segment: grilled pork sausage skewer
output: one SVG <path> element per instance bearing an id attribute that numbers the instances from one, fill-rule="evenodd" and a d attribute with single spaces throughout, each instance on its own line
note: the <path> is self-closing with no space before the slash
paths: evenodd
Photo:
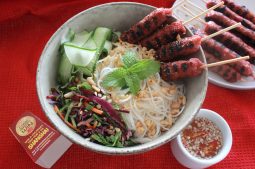
<path id="1" fill-rule="evenodd" d="M 246 59 L 249 59 L 249 56 L 246 56 L 244 57 L 233 59 L 222 61 L 215 63 L 208 64 L 204 64 L 197 58 L 192 58 L 186 61 L 186 60 L 177 61 L 173 62 L 165 63 L 161 63 L 160 72 L 162 79 L 166 81 L 171 81 L 178 80 L 186 78 L 199 76 L 203 71 L 206 68 L 210 68 L 212 67 L 224 65 L 228 63 L 232 63 L 238 61 Z M 240 77 L 239 73 L 238 73 L 234 70 L 231 69 L 231 72 L 224 72 L 226 73 L 230 73 L 232 74 L 227 76 L 228 78 L 226 79 L 230 80 L 234 77 L 235 77 L 232 73 L 235 72 L 237 77 Z M 236 80 L 240 80 L 241 79 L 237 78 Z M 214 61 L 216 61 L 215 58 Z M 228 77 L 231 76 L 231 78 Z"/>
<path id="2" fill-rule="evenodd" d="M 242 56 L 244 55 L 248 55 L 251 57 L 250 62 L 253 63 L 255 62 L 255 49 L 250 46 L 244 42 L 243 41 L 243 40 L 233 34 L 229 32 L 225 32 L 216 36 L 212 37 L 219 42 L 220 42 L 230 49 L 234 51 L 238 54 Z M 199 21 L 206 25 L 205 26 L 204 31 L 208 34 L 212 34 L 219 31 L 223 29 L 223 28 L 212 21 L 207 22 L 200 20 Z M 190 15 L 194 16 L 195 14 L 184 6 L 182 6 Z M 188 1 L 188 2 L 192 4 L 192 3 Z"/>
<path id="3" fill-rule="evenodd" d="M 153 48 L 153 49 L 157 49 L 161 46 L 166 44 L 170 42 L 172 42 L 176 40 L 176 36 L 179 35 L 183 35 L 186 33 L 186 29 L 182 23 L 181 21 L 178 21 L 174 22 L 169 25 L 167 25 L 161 29 L 150 36 L 142 40 L 140 44 L 144 47 L 146 47 L 150 49 Z"/>
<path id="4" fill-rule="evenodd" d="M 170 18 L 172 14 L 172 10 L 169 8 L 158 8 L 152 12 L 140 21 L 134 25 L 127 31 L 122 33 L 121 35 L 121 39 L 130 43 L 138 43 L 138 41 L 142 39 L 158 29 L 160 26 Z"/>
<path id="5" fill-rule="evenodd" d="M 202 42 L 202 46 L 205 51 L 213 55 L 218 59 L 221 60 L 225 60 L 234 59 L 238 57 L 240 57 L 240 55 L 239 55 L 233 51 L 227 48 L 222 44 L 213 39 L 207 39 Z M 231 64 L 230 64 L 233 68 L 241 74 L 245 76 L 253 76 L 253 70 L 251 65 L 248 61 L 242 60 Z M 198 35 L 203 36 L 203 33 L 198 29 L 196 29 L 192 28 L 193 33 Z"/>
<path id="6" fill-rule="evenodd" d="M 241 26 L 236 29 L 230 31 L 233 33 L 237 36 L 241 38 L 245 42 L 249 45 L 253 47 L 255 47 L 255 32 L 243 26 Z M 232 25 L 236 23 L 236 22 L 223 15 L 224 14 L 215 11 L 208 13 L 205 18 L 206 20 L 207 21 L 213 21 L 219 25 L 223 27 L 227 27 Z"/>
<path id="7" fill-rule="evenodd" d="M 244 55 L 248 55 L 252 58 L 249 60 L 253 63 L 254 63 L 255 57 L 255 49 L 251 47 L 244 42 L 240 38 L 229 32 L 226 32 L 214 37 L 214 39 L 223 44 L 230 49 L 242 56 Z M 206 32 L 204 33 L 210 34 L 214 33 L 222 29 L 222 27 L 211 21 L 207 22 L 209 23 L 206 23 L 204 31 Z"/>
<path id="8" fill-rule="evenodd" d="M 229 27 L 207 36 L 195 35 L 191 37 L 187 37 L 182 39 L 178 41 L 175 41 L 163 46 L 157 50 L 157 54 L 156 59 L 162 61 L 162 62 L 166 62 L 173 61 L 180 57 L 187 56 L 196 52 L 199 50 L 201 43 L 201 42 L 211 38 L 227 31 L 231 29 L 233 29 L 241 25 L 238 23 Z"/>
<path id="9" fill-rule="evenodd" d="M 243 26 L 254 31 L 255 31 L 255 24 L 248 20 L 240 16 L 236 13 L 231 10 L 231 9 L 224 5 L 225 6 L 222 6 L 216 9 L 215 10 L 224 14 L 224 15 L 237 22 L 241 22 Z M 206 5 L 207 5 L 207 8 L 209 8 L 215 5 L 221 1 L 217 0 L 211 0 L 209 1 L 208 1 Z"/>
<path id="10" fill-rule="evenodd" d="M 235 82 L 240 81 L 241 79 L 241 74 L 231 67 L 232 66 L 226 65 L 220 65 L 222 66 L 217 66 L 209 68 L 209 70 L 217 74 L 223 78 L 225 80 L 232 83 Z M 208 63 L 212 63 L 217 62 L 220 60 L 218 59 L 213 55 L 209 53 L 207 53 L 205 54 L 207 62 Z"/>
<path id="11" fill-rule="evenodd" d="M 163 24 L 168 22 L 171 17 L 172 13 L 172 9 L 168 8 L 158 8 L 152 12 L 140 21 L 131 27 L 129 30 L 122 33 L 120 38 L 122 39 L 120 40 L 126 41 L 130 43 L 137 44 L 143 39 L 154 33 L 157 29 L 161 29 L 160 28 Z M 221 5 L 225 3 L 223 2 L 220 3 L 204 11 L 198 15 L 184 22 L 183 25 L 185 25 L 203 15 L 215 9 Z"/>
<path id="12" fill-rule="evenodd" d="M 233 11 L 242 17 L 246 19 L 251 21 L 251 22 L 255 24 L 255 14 L 253 13 L 244 6 L 241 6 L 234 3 L 233 1 L 229 0 L 222 0 L 225 4 L 228 7 Z"/>

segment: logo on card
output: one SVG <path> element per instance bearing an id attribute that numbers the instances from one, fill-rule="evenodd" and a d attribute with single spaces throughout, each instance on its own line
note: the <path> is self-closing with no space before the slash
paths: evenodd
<path id="1" fill-rule="evenodd" d="M 17 122 L 16 127 L 16 133 L 20 136 L 26 136 L 33 132 L 33 129 L 34 131 L 36 125 L 36 121 L 34 117 L 30 116 L 26 116 L 22 118 Z"/>

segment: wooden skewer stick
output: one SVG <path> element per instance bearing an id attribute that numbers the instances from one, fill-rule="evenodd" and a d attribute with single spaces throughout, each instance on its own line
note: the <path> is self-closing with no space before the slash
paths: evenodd
<path id="1" fill-rule="evenodd" d="M 195 16 L 197 15 L 194 13 L 189 9 L 185 7 L 185 4 L 183 8 L 184 8 L 190 15 Z M 198 21 L 202 23 L 202 24 L 206 24 L 207 23 L 203 20 L 199 18 Z"/>
<path id="2" fill-rule="evenodd" d="M 206 0 L 201 0 L 205 3 L 208 3 L 208 1 Z"/>
<path id="3" fill-rule="evenodd" d="M 241 26 L 241 25 L 240 21 L 239 23 L 237 23 L 233 25 L 223 29 L 210 35 L 206 36 L 203 38 L 202 37 L 202 41 L 204 41 L 214 37 L 218 35 L 228 31 L 237 27 Z M 187 12 L 194 16 L 195 15 L 192 11 L 187 8 L 183 6 L 182 6 Z M 205 21 L 200 19 L 199 21 L 205 24 L 207 23 Z"/>
<path id="4" fill-rule="evenodd" d="M 243 56 L 245 57 L 241 57 L 233 59 L 226 60 L 213 63 L 209 64 L 205 64 L 200 67 L 202 68 L 206 68 L 207 66 L 207 68 L 215 66 L 218 66 L 230 63 L 236 62 L 242 60 L 246 60 L 250 58 L 249 56 Z"/>
<path id="5" fill-rule="evenodd" d="M 203 9 L 195 4 L 196 3 L 192 3 L 192 2 L 188 0 L 187 3 L 188 3 L 194 7 L 201 11 L 204 11 L 204 9 Z"/>
<path id="6" fill-rule="evenodd" d="M 204 37 L 203 39 L 202 37 L 202 41 L 204 41 L 214 37 L 218 35 L 228 31 L 237 27 L 241 26 L 241 23 L 240 22 L 233 25 L 223 29 L 219 31 Z"/>
<path id="7" fill-rule="evenodd" d="M 224 4 L 223 0 L 222 2 L 221 2 L 210 8 L 204 11 L 196 16 L 192 18 L 187 21 L 186 21 L 182 24 L 184 25 L 194 20 L 207 13 L 211 11 Z"/>
<path id="8" fill-rule="evenodd" d="M 186 10 L 190 15 L 195 16 L 195 15 L 192 11 L 185 7 L 185 5 L 182 5 L 182 8 Z M 206 24 L 206 22 L 200 18 L 197 19 L 201 22 L 201 23 Z"/>

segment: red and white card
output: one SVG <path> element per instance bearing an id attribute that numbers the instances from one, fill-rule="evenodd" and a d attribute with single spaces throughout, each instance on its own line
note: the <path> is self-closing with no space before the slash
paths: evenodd
<path id="1" fill-rule="evenodd" d="M 9 128 L 12 133 L 23 147 L 34 162 L 39 165 L 45 168 L 50 168 L 64 153 L 72 144 L 72 143 L 58 132 L 48 125 L 39 119 L 38 117 L 31 113 L 25 113 L 14 122 Z"/>

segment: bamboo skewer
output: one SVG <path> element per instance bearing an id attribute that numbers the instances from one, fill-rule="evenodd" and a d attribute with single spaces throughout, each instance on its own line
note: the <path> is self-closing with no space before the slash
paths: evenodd
<path id="1" fill-rule="evenodd" d="M 182 2 L 177 5 L 180 6 L 180 4 L 182 8 L 186 10 L 186 12 L 193 16 L 194 17 L 184 22 L 183 25 L 184 25 L 198 18 L 198 19 L 201 23 L 206 24 L 206 22 L 200 18 L 199 17 L 225 4 L 222 2 L 206 10 L 205 10 L 193 3 L 189 0 L 183 0 Z M 225 60 L 209 64 L 205 64 L 200 67 L 203 69 L 208 68 L 216 66 L 220 66 L 226 64 L 237 62 L 243 60 L 247 60 L 251 57 L 247 56 L 243 56 L 238 58 Z M 202 40 L 203 41 L 207 40 L 216 36 L 223 33 L 235 28 L 242 25 L 240 24 L 242 23 L 237 23 L 233 25 L 221 30 L 210 35 L 206 36 L 203 37 Z M 199 15 L 194 14 L 191 10 L 187 8 L 187 4 L 183 3 L 186 2 L 191 5 L 197 9 L 196 11 L 202 11 L 202 13 L 198 14 Z M 205 0 L 203 0 L 204 4 L 208 2 Z M 241 81 L 244 81 L 242 78 Z M 255 80 L 255 75 L 254 78 Z"/>
<path id="2" fill-rule="evenodd" d="M 242 60 L 247 60 L 251 57 L 247 56 L 243 56 L 245 57 L 241 57 L 233 59 L 226 60 L 213 63 L 209 64 L 205 64 L 200 67 L 202 68 L 210 68 L 211 67 L 218 66 L 231 63 L 236 62 Z"/>
<path id="3" fill-rule="evenodd" d="M 195 4 L 188 0 L 187 3 L 188 3 L 194 7 L 200 10 L 200 11 L 204 11 L 205 10 Z"/>
<path id="4" fill-rule="evenodd" d="M 184 4 L 187 0 L 184 0 L 182 1 L 176 5 L 173 6 L 172 9 L 173 10 Z M 181 20 L 181 18 L 173 13 L 173 15 L 176 19 Z"/>
<path id="5" fill-rule="evenodd" d="M 202 37 L 202 41 L 204 41 L 216 36 L 223 33 L 235 28 L 242 25 L 241 24 L 240 22 L 238 23 L 237 23 L 233 25 L 223 29 L 219 31 L 204 37 L 203 39 Z"/>
<path id="6" fill-rule="evenodd" d="M 204 11 L 196 16 L 192 18 L 187 21 L 186 21 L 182 24 L 185 25 L 190 22 L 194 20 L 207 13 L 211 11 L 224 4 L 224 2 L 221 2 L 212 7 Z"/>
<path id="7" fill-rule="evenodd" d="M 199 21 L 204 23 L 205 22 L 201 19 L 199 17 L 215 9 L 224 4 L 224 2 L 221 2 L 210 8 L 204 11 L 203 9 L 197 6 L 188 0 L 184 0 L 182 1 L 176 5 L 171 8 L 174 9 L 182 5 L 182 9 L 183 8 L 189 13 L 194 16 L 194 17 L 188 20 L 189 21 L 184 21 L 183 25 L 187 24 L 192 21 L 196 19 L 200 20 Z M 185 2 L 186 2 L 194 6 L 203 12 L 197 15 L 191 13 L 191 9 L 190 11 L 189 9 L 185 7 Z"/>
<path id="8" fill-rule="evenodd" d="M 186 10 L 190 15 L 195 16 L 195 15 L 192 11 L 185 7 L 185 5 L 182 5 L 182 8 Z M 197 19 L 201 22 L 201 23 L 206 24 L 206 22 L 200 18 Z"/>
<path id="9" fill-rule="evenodd" d="M 239 21 L 239 23 L 237 23 L 233 25 L 223 29 L 210 35 L 206 36 L 203 38 L 202 37 L 202 41 L 204 41 L 214 37 L 218 35 L 228 31 L 237 27 L 241 26 L 242 25 Z M 183 6 L 182 6 L 187 12 L 194 16 L 195 15 L 192 11 L 187 8 Z M 200 19 L 199 21 L 205 24 L 206 24 L 206 22 Z"/>

